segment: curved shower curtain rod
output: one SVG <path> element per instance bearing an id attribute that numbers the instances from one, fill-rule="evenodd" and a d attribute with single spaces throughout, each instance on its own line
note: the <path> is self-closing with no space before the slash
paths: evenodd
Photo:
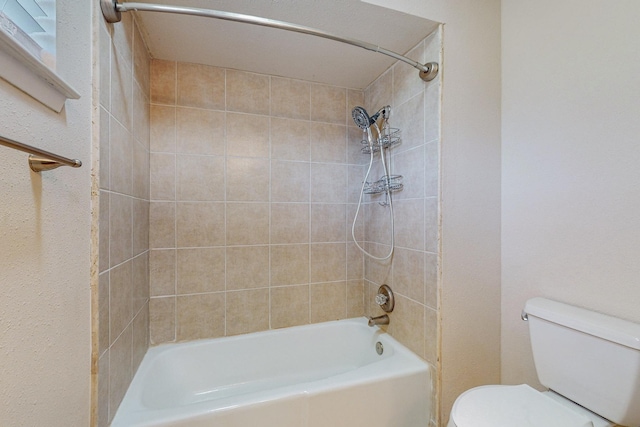
<path id="1" fill-rule="evenodd" d="M 354 39 L 345 38 L 313 28 L 271 19 L 229 12 L 197 8 L 133 2 L 120 3 L 116 0 L 99 0 L 102 13 L 108 23 L 115 23 L 121 21 L 121 12 L 134 11 L 141 11 L 171 13 L 206 17 L 250 24 L 286 30 L 320 37 L 360 47 L 371 51 L 378 52 L 404 62 L 419 70 L 419 76 L 423 81 L 432 81 L 438 73 L 438 63 L 432 62 L 421 64 L 402 55 L 373 44 Z"/>

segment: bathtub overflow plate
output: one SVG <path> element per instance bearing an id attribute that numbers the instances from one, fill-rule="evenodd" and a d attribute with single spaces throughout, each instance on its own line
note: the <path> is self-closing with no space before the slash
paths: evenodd
<path id="1" fill-rule="evenodd" d="M 380 341 L 376 342 L 376 352 L 380 355 L 382 355 L 384 350 L 383 347 L 383 345 Z"/>

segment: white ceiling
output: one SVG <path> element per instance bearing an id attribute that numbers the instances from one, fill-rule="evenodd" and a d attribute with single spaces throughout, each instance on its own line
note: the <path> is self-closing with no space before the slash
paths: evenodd
<path id="1" fill-rule="evenodd" d="M 204 64 L 311 81 L 358 89 L 364 88 L 386 70 L 395 60 L 382 54 L 330 40 L 283 30 L 215 19 L 153 12 L 139 12 L 152 56 L 156 58 Z M 371 43 L 403 55 L 434 30 L 438 23 L 357 0 L 140 0 L 140 2 L 193 7 L 219 10 L 263 17 L 306 26 L 344 37 Z M 426 58 L 428 63 L 436 58 Z"/>

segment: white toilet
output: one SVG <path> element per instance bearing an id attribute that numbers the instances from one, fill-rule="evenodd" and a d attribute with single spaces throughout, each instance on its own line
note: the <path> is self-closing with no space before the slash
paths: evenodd
<path id="1" fill-rule="evenodd" d="M 523 319 L 528 320 L 534 360 L 540 382 L 550 390 L 541 393 L 527 385 L 495 385 L 476 387 L 461 394 L 454 403 L 448 427 L 610 427 L 616 425 L 631 427 L 640 427 L 640 325 L 620 319 L 543 298 L 534 298 L 526 302 Z"/>

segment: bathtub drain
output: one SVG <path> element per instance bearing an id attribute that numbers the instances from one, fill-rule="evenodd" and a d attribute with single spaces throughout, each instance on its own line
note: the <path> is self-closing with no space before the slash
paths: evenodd
<path id="1" fill-rule="evenodd" d="M 378 341 L 376 344 L 376 350 L 379 355 L 382 355 L 384 350 L 383 348 L 383 344 L 382 343 Z"/>

